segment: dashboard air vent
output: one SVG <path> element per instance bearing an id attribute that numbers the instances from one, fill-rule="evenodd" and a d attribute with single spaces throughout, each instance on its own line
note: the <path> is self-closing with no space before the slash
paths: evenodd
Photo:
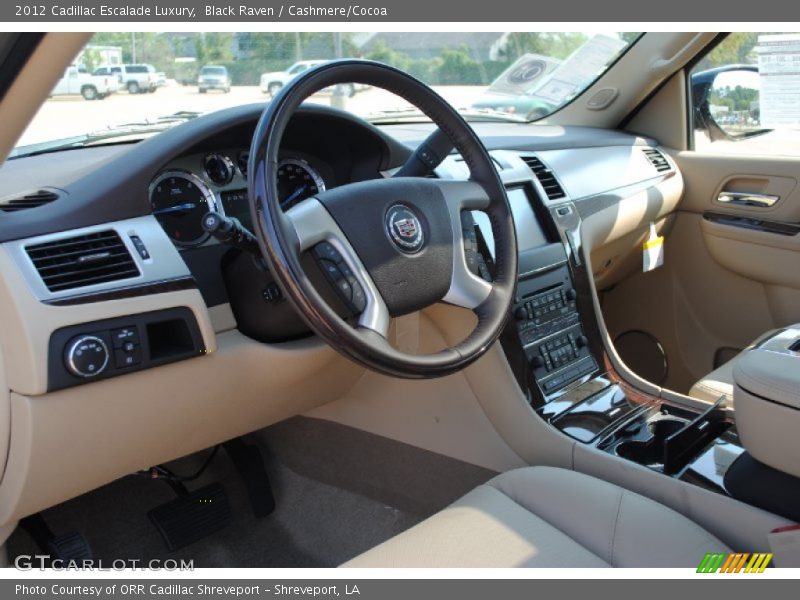
<path id="1" fill-rule="evenodd" d="M 49 190 L 44 189 L 36 191 L 30 192 L 21 195 L 8 197 L 0 200 L 0 209 L 4 212 L 14 212 L 38 207 L 49 203 L 59 198 L 59 196 L 56 192 Z"/>
<path id="2" fill-rule="evenodd" d="M 642 150 L 649 161 L 655 168 L 657 172 L 662 172 L 671 170 L 671 166 L 663 154 L 659 150 L 652 148 L 647 148 Z"/>
<path id="3" fill-rule="evenodd" d="M 564 198 L 566 194 L 553 173 L 540 159 L 534 156 L 523 156 L 522 159 L 531 169 L 541 184 L 548 198 L 552 200 Z"/>
<path id="4" fill-rule="evenodd" d="M 25 249 L 47 288 L 52 292 L 58 292 L 76 288 L 110 282 L 138 276 L 140 272 L 131 255 L 116 231 L 109 230 L 28 246 Z"/>

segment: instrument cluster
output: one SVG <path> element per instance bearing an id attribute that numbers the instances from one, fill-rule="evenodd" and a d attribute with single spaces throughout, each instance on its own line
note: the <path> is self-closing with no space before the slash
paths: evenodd
<path id="1" fill-rule="evenodd" d="M 153 214 L 158 220 L 171 240 L 179 247 L 195 247 L 203 244 L 210 238 L 202 226 L 203 216 L 212 211 L 239 219 L 244 226 L 252 230 L 247 188 L 249 151 L 244 148 L 189 156 L 177 159 L 154 177 L 149 188 L 149 198 Z M 331 170 L 320 160 L 308 155 L 292 152 L 281 156 L 277 172 L 277 187 L 282 208 L 286 210 L 306 199 L 325 191 L 332 184 L 330 175 L 325 174 Z"/>

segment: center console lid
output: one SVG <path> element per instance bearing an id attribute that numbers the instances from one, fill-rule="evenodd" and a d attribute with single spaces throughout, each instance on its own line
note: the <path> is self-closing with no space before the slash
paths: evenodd
<path id="1" fill-rule="evenodd" d="M 734 369 L 734 404 L 737 426 L 743 445 L 752 456 L 762 463 L 796 477 L 800 477 L 800 446 L 796 441 L 797 432 L 800 428 L 800 325 L 784 329 L 745 352 L 738 359 Z"/>

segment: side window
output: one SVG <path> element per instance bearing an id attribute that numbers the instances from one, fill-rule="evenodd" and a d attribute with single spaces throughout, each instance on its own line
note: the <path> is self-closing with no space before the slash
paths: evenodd
<path id="1" fill-rule="evenodd" d="M 764 33 L 738 32 L 730 34 L 704 56 L 691 72 L 689 86 L 691 91 L 694 149 L 698 151 L 800 156 L 800 33 Z"/>

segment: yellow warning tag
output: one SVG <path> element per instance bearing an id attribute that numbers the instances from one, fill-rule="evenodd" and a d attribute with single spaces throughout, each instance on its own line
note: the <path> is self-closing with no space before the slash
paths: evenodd
<path id="1" fill-rule="evenodd" d="M 654 223 L 651 222 L 649 235 L 647 240 L 643 244 L 643 272 L 649 272 L 663 265 L 664 259 L 664 237 L 658 235 Z"/>

